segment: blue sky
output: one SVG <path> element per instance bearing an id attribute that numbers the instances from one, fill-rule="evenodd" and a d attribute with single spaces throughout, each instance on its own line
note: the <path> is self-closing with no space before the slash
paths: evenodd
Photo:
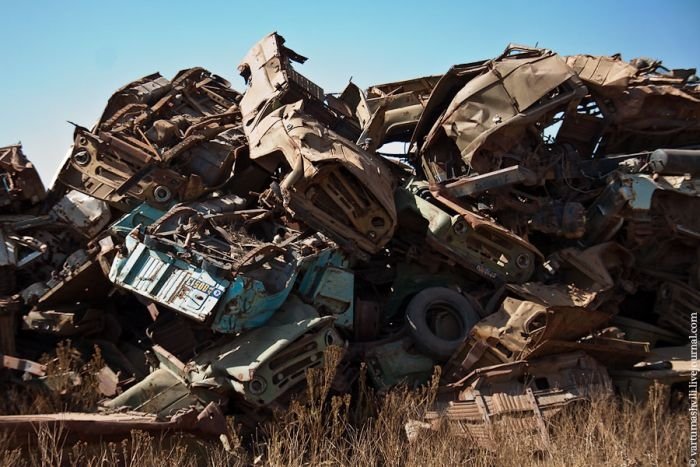
<path id="1" fill-rule="evenodd" d="M 49 182 L 72 141 L 72 129 L 67 120 L 90 127 L 99 116 L 108 97 L 123 84 L 159 70 L 168 79 L 181 69 L 200 65 L 229 79 L 239 91 L 244 87 L 236 71 L 237 63 L 259 38 L 275 30 L 287 38 L 287 45 L 310 59 L 300 71 L 328 91 L 340 91 L 350 78 L 361 86 L 444 72 L 450 65 L 497 56 L 509 42 L 541 46 L 565 54 L 581 53 L 600 54 L 622 53 L 626 60 L 640 55 L 663 59 L 668 67 L 700 67 L 700 48 L 697 41 L 700 22 L 700 0 L 676 1 L 478 1 L 362 1 L 346 2 L 283 1 L 213 1 L 203 2 L 151 1 L 89 2 L 0 0 L 0 146 L 21 141 L 29 158 L 35 163 L 45 183 Z"/>

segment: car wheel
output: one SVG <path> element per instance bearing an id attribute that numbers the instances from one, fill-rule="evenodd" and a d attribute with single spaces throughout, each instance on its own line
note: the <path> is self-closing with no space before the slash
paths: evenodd
<path id="1" fill-rule="evenodd" d="M 431 287 L 420 292 L 409 302 L 406 312 L 409 329 L 417 347 L 427 354 L 439 360 L 447 360 L 464 340 L 473 326 L 481 319 L 477 310 L 479 306 L 475 300 L 468 298 L 456 291 L 445 287 Z"/>

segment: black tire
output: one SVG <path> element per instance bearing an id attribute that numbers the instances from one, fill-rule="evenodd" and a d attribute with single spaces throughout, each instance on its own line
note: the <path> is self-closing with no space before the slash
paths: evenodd
<path id="1" fill-rule="evenodd" d="M 433 287 L 422 290 L 409 302 L 406 312 L 410 332 L 418 348 L 422 351 L 436 359 L 442 361 L 448 360 L 468 335 L 470 330 L 481 318 L 478 311 L 479 305 L 474 301 L 451 289 L 443 287 Z"/>

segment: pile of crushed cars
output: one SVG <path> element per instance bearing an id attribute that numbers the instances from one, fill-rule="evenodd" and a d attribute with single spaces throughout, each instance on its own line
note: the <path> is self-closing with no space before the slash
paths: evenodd
<path id="1" fill-rule="evenodd" d="M 329 345 L 344 349 L 333 388 L 350 392 L 363 365 L 369 383 L 380 393 L 398 384 L 423 385 L 440 365 L 440 393 L 419 426 L 432 429 L 444 424 L 487 447 L 490 427 L 511 419 L 546 444 L 548 419 L 567 406 L 601 393 L 643 399 L 656 380 L 682 395 L 690 381 L 690 330 L 700 306 L 700 87 L 694 70 L 669 70 L 650 58 L 624 61 L 619 56 L 560 56 L 549 50 L 511 45 L 497 58 L 454 66 L 444 74 L 373 86 L 364 91 L 351 82 L 341 93 L 329 94 L 293 68 L 307 59 L 286 47 L 283 38 L 274 32 L 257 43 L 237 67 L 247 86 L 240 94 L 224 79 L 202 68 L 183 69 L 171 81 L 156 73 L 122 87 L 109 100 L 96 126 L 75 128 L 74 143 L 48 192 L 18 145 L 0 149 L 0 338 L 5 380 L 45 379 L 45 367 L 35 362 L 66 338 L 87 354 L 97 345 L 106 364 L 100 386 L 107 399 L 99 413 L 0 416 L 0 429 L 26 432 L 38 423 L 60 423 L 79 436 L 117 435 L 133 429 L 180 430 L 215 437 L 226 431 L 225 414 L 252 428 L 304 390 L 306 370 L 321 366 Z"/>

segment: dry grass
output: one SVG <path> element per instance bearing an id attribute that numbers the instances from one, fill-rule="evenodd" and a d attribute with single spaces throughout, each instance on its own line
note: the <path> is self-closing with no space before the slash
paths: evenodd
<path id="1" fill-rule="evenodd" d="M 99 347 L 94 348 L 93 354 L 89 360 L 84 361 L 80 353 L 71 344 L 71 340 L 59 343 L 53 355 L 44 355 L 40 362 L 46 366 L 47 379 L 45 385 L 34 382 L 17 386 L 11 386 L 0 388 L 3 396 L 0 400 L 0 414 L 31 414 L 52 413 L 70 411 L 81 411 L 90 412 L 95 411 L 102 397 L 98 391 L 99 382 L 97 378 L 98 371 L 105 366 Z"/>
<path id="2" fill-rule="evenodd" d="M 20 449 L 10 443 L 7 437 L 0 436 L 0 464 L 5 465 L 116 465 L 137 466 L 254 465 L 293 466 L 303 465 L 420 466 L 438 465 L 511 466 L 580 466 L 599 465 L 622 466 L 665 466 L 688 464 L 689 425 L 686 411 L 669 412 L 662 391 L 654 391 L 648 404 L 636 404 L 628 401 L 598 400 L 583 408 L 565 413 L 551 422 L 552 444 L 546 451 L 536 451 L 517 433 L 504 429 L 494 434 L 497 450 L 483 450 L 446 429 L 440 432 L 426 432 L 418 442 L 408 443 L 403 426 L 409 419 L 417 419 L 434 398 L 436 383 L 415 392 L 400 387 L 380 397 L 361 382 L 356 395 L 331 395 L 332 368 L 340 353 L 330 352 L 326 368 L 308 372 L 306 396 L 292 403 L 289 409 L 261 428 L 257 434 L 243 438 L 234 438 L 232 448 L 227 452 L 219 443 L 210 443 L 180 435 L 157 437 L 134 431 L 129 438 L 120 442 L 66 445 L 62 430 L 39 430 L 28 449 Z"/>

